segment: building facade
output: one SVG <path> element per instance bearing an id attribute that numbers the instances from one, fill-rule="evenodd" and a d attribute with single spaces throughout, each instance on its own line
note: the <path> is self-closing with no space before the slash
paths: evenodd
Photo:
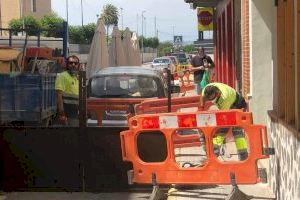
<path id="1" fill-rule="evenodd" d="M 300 4 L 299 0 L 221 0 L 217 1 L 191 0 L 184 0 L 188 3 L 193 3 L 195 8 L 198 6 L 213 6 L 215 9 L 215 60 L 218 76 L 218 81 L 226 83 L 233 86 L 244 94 L 249 104 L 249 109 L 253 114 L 254 122 L 268 125 L 269 141 L 270 146 L 275 148 L 275 156 L 271 156 L 268 163 L 261 163 L 268 169 L 268 184 L 275 194 L 277 199 L 296 200 L 300 199 Z M 208 1 L 211 5 L 206 5 Z"/>
<path id="2" fill-rule="evenodd" d="M 51 0 L 0 0 L 0 28 L 7 28 L 10 20 L 15 19 L 21 18 L 22 16 L 26 16 L 31 15 L 37 18 L 40 18 L 45 15 L 51 13 Z"/>

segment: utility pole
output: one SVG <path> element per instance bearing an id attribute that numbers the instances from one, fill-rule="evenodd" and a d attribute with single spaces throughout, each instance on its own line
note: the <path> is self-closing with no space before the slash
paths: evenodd
<path id="1" fill-rule="evenodd" d="M 173 34 L 173 39 L 175 35 L 174 33 L 174 30 L 175 26 L 172 26 Z"/>
<path id="2" fill-rule="evenodd" d="M 156 26 L 156 17 L 155 15 L 154 22 L 154 36 L 157 37 L 156 32 L 157 31 Z"/>
<path id="3" fill-rule="evenodd" d="M 147 36 L 146 26 L 147 27 L 146 23 L 147 21 L 146 22 L 146 17 L 144 17 L 145 23 L 144 22 L 145 26 L 145 39 Z"/>
<path id="4" fill-rule="evenodd" d="M 142 11 L 142 33 L 141 42 L 142 56 L 142 64 L 143 62 L 143 55 L 144 51 L 143 42 L 143 26 L 144 16 L 144 12 L 145 12 L 147 11 Z"/>
<path id="5" fill-rule="evenodd" d="M 174 40 L 175 35 L 174 32 L 174 27 L 176 26 L 172 26 L 173 32 L 173 47 L 175 45 Z"/>
<path id="6" fill-rule="evenodd" d="M 121 12 L 121 26 L 122 30 L 124 30 L 123 27 L 123 8 L 122 7 L 120 8 Z"/>
<path id="7" fill-rule="evenodd" d="M 82 24 L 82 28 L 83 26 L 83 1 L 81 0 L 81 12 Z"/>
<path id="8" fill-rule="evenodd" d="M 138 30 L 139 24 L 139 17 L 137 13 L 137 27 L 136 32 L 138 37 L 138 32 L 139 28 Z"/>
<path id="9" fill-rule="evenodd" d="M 66 13 L 67 17 L 66 15 L 67 20 L 67 24 L 69 24 L 68 21 L 68 0 L 66 0 Z"/>
<path id="10" fill-rule="evenodd" d="M 23 11 L 24 13 L 24 7 L 23 0 L 19 0 L 20 8 L 20 18 L 22 21 L 22 29 L 26 29 L 25 28 L 25 24 L 23 16 L 24 15 Z M 24 34 L 24 30 L 22 32 L 22 36 Z"/>

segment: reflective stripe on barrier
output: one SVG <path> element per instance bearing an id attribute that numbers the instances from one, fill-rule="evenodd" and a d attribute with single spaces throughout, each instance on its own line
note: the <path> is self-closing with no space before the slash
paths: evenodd
<path id="1" fill-rule="evenodd" d="M 258 159 L 268 158 L 269 156 L 263 154 L 263 150 L 268 147 L 266 127 L 259 125 L 252 125 L 252 114 L 235 110 L 230 111 L 226 111 L 185 113 L 166 113 L 155 115 L 140 115 L 133 117 L 129 120 L 129 124 L 130 130 L 121 132 L 121 138 L 122 156 L 124 161 L 132 162 L 133 166 L 133 174 L 132 179 L 133 183 L 147 184 L 151 184 L 151 179 L 153 172 L 156 176 L 158 184 L 230 184 L 230 172 L 235 174 L 237 184 L 254 184 L 259 182 L 257 165 L 256 164 Z M 248 151 L 245 159 L 237 161 L 221 162 L 214 153 L 214 148 L 213 141 L 217 130 L 224 127 L 229 128 L 239 128 L 244 131 L 248 142 Z M 203 165 L 193 167 L 185 168 L 179 165 L 176 161 L 175 148 L 180 148 L 180 142 L 178 145 L 178 139 L 182 141 L 182 138 L 186 138 L 185 142 L 189 143 L 189 137 L 183 136 L 175 136 L 175 132 L 185 129 L 190 130 L 201 130 L 202 134 L 205 139 L 205 145 L 207 160 Z M 148 154 L 143 154 L 142 150 L 147 147 L 140 144 L 150 144 L 151 151 L 160 152 L 161 147 L 167 154 L 158 161 L 151 160 L 147 161 L 142 157 Z M 154 132 L 156 144 L 164 144 L 156 141 L 159 137 L 166 141 L 166 145 L 153 146 L 148 137 Z M 141 143 L 140 136 L 146 136 L 147 139 L 145 143 Z M 192 135 L 198 142 L 201 147 L 200 136 Z M 233 134 L 230 130 L 229 137 L 231 141 Z"/>
<path id="2" fill-rule="evenodd" d="M 138 122 L 132 122 L 133 124 L 137 124 L 138 127 L 134 126 L 135 125 L 130 126 L 131 128 L 150 129 L 156 129 L 177 128 L 181 128 L 204 127 L 227 126 L 234 126 L 238 124 L 252 124 L 252 117 L 251 113 L 241 112 L 237 110 L 235 111 L 218 111 L 202 112 L 187 114 L 182 113 L 178 114 L 176 113 L 172 113 L 160 115 L 151 114 L 147 115 L 140 115 L 143 117 L 132 119 Z"/>

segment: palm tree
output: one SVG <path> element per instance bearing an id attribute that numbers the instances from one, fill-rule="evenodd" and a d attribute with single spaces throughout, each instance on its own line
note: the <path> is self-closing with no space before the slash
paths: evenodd
<path id="1" fill-rule="evenodd" d="M 104 5 L 102 13 L 100 17 L 101 21 L 102 19 L 103 21 L 106 26 L 107 33 L 107 37 L 108 37 L 109 27 L 112 26 L 117 25 L 118 23 L 119 15 L 117 7 L 111 4 L 108 4 Z"/>

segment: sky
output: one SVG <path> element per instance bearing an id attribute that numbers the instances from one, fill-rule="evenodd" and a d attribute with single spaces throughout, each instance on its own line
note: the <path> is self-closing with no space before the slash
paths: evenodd
<path id="1" fill-rule="evenodd" d="M 119 27 L 122 27 L 121 7 L 123 11 L 123 27 L 129 27 L 130 30 L 137 31 L 137 23 L 138 25 L 138 34 L 141 35 L 142 25 L 142 12 L 145 11 L 144 14 L 145 19 L 144 24 L 144 35 L 147 37 L 153 37 L 155 33 L 154 20 L 156 16 L 156 25 L 160 41 L 173 41 L 173 29 L 174 31 L 174 35 L 179 35 L 183 36 L 183 42 L 191 41 L 195 41 L 198 35 L 197 28 L 197 21 L 196 10 L 191 9 L 189 4 L 185 3 L 184 0 L 82 0 L 83 4 L 83 18 L 84 24 L 92 23 L 96 23 L 97 19 L 97 14 L 100 15 L 104 5 L 109 3 L 115 5 L 119 10 L 120 15 L 119 18 Z M 68 13 L 69 24 L 74 25 L 81 25 L 81 0 L 68 0 Z M 52 0 L 52 10 L 66 20 L 66 4 L 67 0 Z"/>

